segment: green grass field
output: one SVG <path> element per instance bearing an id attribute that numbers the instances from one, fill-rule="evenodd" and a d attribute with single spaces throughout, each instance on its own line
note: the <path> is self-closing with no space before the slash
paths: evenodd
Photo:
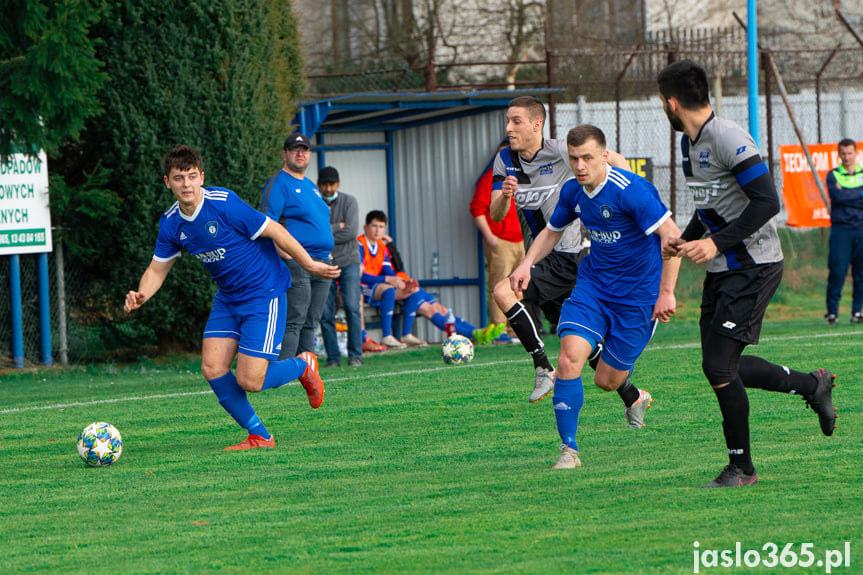
<path id="1" fill-rule="evenodd" d="M 821 435 L 815 415 L 799 397 L 750 391 L 753 446 L 760 484 L 748 489 L 700 490 L 726 463 L 719 410 L 701 371 L 696 322 L 685 319 L 661 326 L 632 378 L 656 397 L 644 430 L 627 430 L 619 397 L 598 390 L 587 373 L 579 441 L 584 467 L 571 471 L 551 471 L 559 447 L 550 400 L 528 404 L 533 370 L 520 347 L 480 347 L 472 365 L 444 366 L 435 348 L 367 358 L 364 368 L 325 369 L 326 397 L 321 409 L 310 410 L 301 387 L 293 385 L 255 395 L 251 400 L 277 441 L 276 449 L 225 453 L 222 448 L 245 437 L 216 401 L 193 360 L 0 374 L 0 573 L 64 573 L 426 573 L 693 573 L 696 550 L 755 549 L 770 563 L 765 546 L 812 543 L 812 567 L 700 568 L 700 573 L 826 573 L 826 551 L 851 546 L 850 567 L 833 567 L 833 573 L 862 573 L 863 493 L 861 486 L 863 329 L 846 323 L 829 329 L 820 319 L 766 322 L 758 355 L 807 371 L 826 365 L 839 374 L 833 399 L 840 410 L 839 428 L 830 439 Z M 122 432 L 126 451 L 112 468 L 87 468 L 75 453 L 79 429 L 96 420 L 112 422 Z M 557 338 L 548 338 L 549 355 L 557 355 Z"/>

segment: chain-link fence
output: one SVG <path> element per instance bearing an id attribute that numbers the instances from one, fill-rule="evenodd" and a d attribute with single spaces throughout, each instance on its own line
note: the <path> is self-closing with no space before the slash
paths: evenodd
<path id="1" fill-rule="evenodd" d="M 547 53 L 546 60 L 525 62 L 521 73 L 508 86 L 557 88 L 549 104 L 549 126 L 556 137 L 564 137 L 570 128 L 581 123 L 594 123 L 606 133 L 609 147 L 631 158 L 648 158 L 652 163 L 652 180 L 679 218 L 688 218 L 693 209 L 680 170 L 679 134 L 672 133 L 656 91 L 655 76 L 666 63 L 688 57 L 704 65 L 711 79 L 711 101 L 717 114 L 748 127 L 748 108 L 745 40 L 739 29 L 655 35 L 633 49 Z M 835 142 L 844 137 L 863 140 L 863 45 L 842 46 L 771 51 L 788 94 L 789 111 L 761 51 L 759 143 L 778 189 L 782 189 L 779 145 L 799 143 L 791 115 L 807 143 Z M 136 329 L 132 324 L 113 321 L 109 314 L 91 312 L 88 300 L 93 282 L 74 266 L 64 265 L 65 295 L 58 293 L 57 253 L 48 254 L 48 265 L 53 361 L 58 364 L 64 356 L 71 364 L 117 357 L 119 340 L 135 341 L 136 351 L 155 346 L 153 339 L 126 332 Z M 451 65 L 459 71 L 388 69 L 337 75 L 323 74 L 310 79 L 310 93 L 323 97 L 360 91 L 425 90 L 430 82 L 439 90 L 501 88 L 502 84 L 489 78 L 502 79 L 514 62 L 482 62 Z M 25 365 L 40 365 L 40 340 L 37 255 L 19 256 Z M 0 258 L 0 369 L 12 367 L 12 313 L 9 293 L 10 257 Z M 61 337 L 60 306 L 65 303 L 65 338 Z"/>
<path id="2" fill-rule="evenodd" d="M 749 111 L 744 50 L 705 50 L 711 37 L 705 36 L 685 44 L 602 54 L 583 52 L 553 55 L 551 66 L 555 68 L 556 86 L 565 90 L 553 98 L 550 108 L 550 128 L 555 137 L 564 137 L 570 128 L 581 123 L 595 124 L 605 132 L 609 147 L 629 157 L 650 158 L 653 182 L 675 213 L 687 219 L 693 208 L 680 171 L 680 134 L 672 131 L 663 110 L 654 77 L 669 62 L 685 58 L 704 64 L 711 83 L 711 102 L 717 115 L 733 120 L 745 128 L 749 128 Z M 759 89 L 759 145 L 778 189 L 782 189 L 779 145 L 799 144 L 798 129 L 806 143 L 836 142 L 845 137 L 860 140 L 863 136 L 863 68 L 863 46 L 852 48 L 761 52 L 762 70 Z M 585 82 L 571 80 L 575 72 L 572 63 L 601 57 L 611 68 Z M 767 63 L 769 56 L 776 62 L 787 98 L 780 95 L 778 82 Z M 809 66 L 802 66 L 800 61 L 809 61 Z"/>
<path id="3" fill-rule="evenodd" d="M 62 262 L 62 244 L 54 241 L 54 252 L 48 254 L 48 287 L 50 307 L 51 350 L 54 364 L 60 364 L 65 360 L 72 364 L 110 359 L 116 354 L 113 343 L 117 339 L 112 333 L 118 326 L 113 326 L 103 318 L 88 313 L 84 294 L 88 293 L 89 279 L 75 266 L 63 265 L 62 273 L 57 264 Z M 39 307 L 38 254 L 18 255 L 20 284 L 24 367 L 42 365 Z M 10 282 L 11 256 L 0 257 L 0 337 L 0 370 L 14 367 L 11 289 Z M 143 353 L 150 349 L 145 346 L 138 352 Z M 61 272 L 63 282 L 58 282 L 58 277 Z"/>

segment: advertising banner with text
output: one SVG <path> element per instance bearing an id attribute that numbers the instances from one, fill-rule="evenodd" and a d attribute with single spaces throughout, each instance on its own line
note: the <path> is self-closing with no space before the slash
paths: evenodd
<path id="1" fill-rule="evenodd" d="M 780 149 L 783 184 L 782 194 L 788 218 L 787 225 L 794 227 L 830 227 L 829 213 L 822 198 L 801 145 L 781 145 Z M 823 184 L 828 172 L 840 164 L 836 142 L 827 144 L 811 144 L 807 146 L 817 171 L 817 176 Z M 863 143 L 858 143 L 858 149 L 857 164 L 863 164 Z"/>
<path id="2" fill-rule="evenodd" d="M 48 252 L 52 252 L 52 241 L 48 186 L 47 160 L 44 151 L 40 151 L 38 158 L 29 157 L 23 154 L 14 154 L 5 162 L 0 162 L 0 255 L 9 255 Z"/>

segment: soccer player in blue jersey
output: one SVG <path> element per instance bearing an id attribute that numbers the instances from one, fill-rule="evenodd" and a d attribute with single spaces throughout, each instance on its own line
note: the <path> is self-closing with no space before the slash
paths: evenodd
<path id="1" fill-rule="evenodd" d="M 227 450 L 275 447 L 274 439 L 264 426 L 249 402 L 246 393 L 282 386 L 298 378 L 305 389 L 312 408 L 318 408 L 323 400 L 324 386 L 318 373 L 317 357 L 311 353 L 304 353 L 295 358 L 277 361 L 280 343 L 279 337 L 284 328 L 286 300 L 285 290 L 290 284 L 290 274 L 276 251 L 276 246 L 293 257 L 304 269 L 321 277 L 335 277 L 339 269 L 313 260 L 297 241 L 281 226 L 247 204 L 233 192 L 224 188 L 204 187 L 203 160 L 195 148 L 182 145 L 174 148 L 163 158 L 164 182 L 178 201 L 161 216 L 154 257 L 140 280 L 138 288 L 127 293 L 124 308 L 128 313 L 140 307 L 156 294 L 183 249 L 202 262 L 219 287 L 203 336 L 201 370 L 223 407 L 249 434 L 247 439 Z M 236 375 L 230 370 L 235 357 L 237 361 Z"/>
<path id="2" fill-rule="evenodd" d="M 680 260 L 673 257 L 663 260 L 662 246 L 678 236 L 680 232 L 654 185 L 631 172 L 609 166 L 605 136 L 598 127 L 579 124 L 566 135 L 569 161 L 575 176 L 561 187 L 558 203 L 545 229 L 539 233 L 523 261 L 510 276 L 512 290 L 519 295 L 529 286 L 532 266 L 553 250 L 567 227 L 579 219 L 591 236 L 591 251 L 581 262 L 578 281 L 562 307 L 557 329 L 561 340 L 557 377 L 552 398 L 557 427 L 562 443 L 556 469 L 571 469 L 581 465 L 576 440 L 579 415 L 584 399 L 581 372 L 596 344 L 605 341 L 594 377 L 595 384 L 603 390 L 614 391 L 627 380 L 638 358 L 651 338 L 657 321 L 668 322 L 676 309 L 674 292 Z"/>
<path id="3" fill-rule="evenodd" d="M 805 374 L 742 353 L 747 345 L 757 344 L 764 313 L 781 280 L 783 269 L 783 256 L 774 218 L 780 208 L 777 192 L 751 135 L 735 123 L 715 116 L 710 105 L 707 75 L 702 67 L 689 60 L 681 60 L 666 67 L 658 75 L 657 82 L 664 109 L 672 127 L 682 133 L 681 144 L 684 174 L 696 208 L 681 237 L 665 247 L 665 255 L 677 255 L 707 266 L 700 318 L 703 370 L 717 398 L 723 419 L 723 429 L 730 462 L 716 478 L 703 487 L 733 487 L 755 485 L 758 481 L 751 455 L 748 396 L 745 387 L 801 395 L 817 414 L 822 432 L 829 437 L 833 432 L 836 416 L 832 401 L 833 374 L 824 368 Z"/>
<path id="4" fill-rule="evenodd" d="M 525 241 L 529 244 L 544 229 L 558 201 L 560 186 L 573 177 L 565 138 L 552 140 L 543 138 L 543 128 L 546 118 L 545 107 L 535 97 L 523 96 L 511 100 L 507 112 L 506 131 L 510 145 L 497 153 L 494 164 L 490 214 L 494 220 L 502 220 L 513 199 L 525 224 Z M 546 355 L 540 333 L 524 303 L 538 304 L 552 324 L 557 324 L 563 303 L 569 296 L 577 280 L 580 260 L 588 252 L 589 238 L 579 221 L 566 229 L 559 242 L 549 254 L 535 265 L 531 273 L 531 282 L 520 298 L 514 293 L 507 277 L 494 287 L 494 299 L 505 314 L 525 350 L 531 356 L 535 372 L 534 387 L 529 397 L 532 404 L 552 395 L 555 379 L 554 368 Z M 644 428 L 644 415 L 652 402 L 651 394 L 627 380 L 616 390 L 625 407 L 624 412 L 629 428 Z M 614 167 L 628 169 L 628 164 L 620 154 L 607 149 L 607 162 Z M 590 367 L 596 367 L 601 349 L 599 342 L 589 361 Z"/>

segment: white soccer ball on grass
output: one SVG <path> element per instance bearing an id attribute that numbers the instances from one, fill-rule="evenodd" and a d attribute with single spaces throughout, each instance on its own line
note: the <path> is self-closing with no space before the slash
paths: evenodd
<path id="1" fill-rule="evenodd" d="M 115 463 L 122 453 L 123 449 L 123 443 L 120 433 L 113 425 L 103 422 L 94 422 L 83 429 L 79 435 L 77 443 L 78 454 L 89 466 L 107 466 Z"/>
<path id="2" fill-rule="evenodd" d="M 443 343 L 441 349 L 441 355 L 446 364 L 461 364 L 470 362 L 474 356 L 474 348 L 472 342 L 466 337 L 459 335 L 451 335 Z"/>

